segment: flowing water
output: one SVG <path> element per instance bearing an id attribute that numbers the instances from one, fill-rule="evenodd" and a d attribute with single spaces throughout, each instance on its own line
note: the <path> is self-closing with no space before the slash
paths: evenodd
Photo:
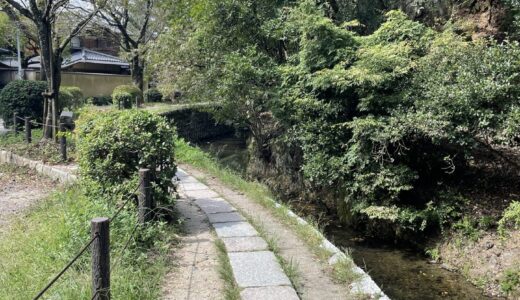
<path id="1" fill-rule="evenodd" d="M 425 257 L 412 250 L 401 249 L 376 242 L 365 241 L 363 237 L 344 227 L 331 225 L 325 229 L 325 234 L 338 247 L 349 250 L 357 265 L 365 269 L 375 281 L 391 299 L 398 300 L 460 299 L 491 299 L 484 296 L 480 290 L 465 280 L 461 275 L 444 269 L 439 264 L 430 264 Z M 242 174 L 246 172 L 248 158 L 246 141 L 242 138 L 227 137 L 199 143 L 199 147 L 217 159 L 221 164 Z"/>

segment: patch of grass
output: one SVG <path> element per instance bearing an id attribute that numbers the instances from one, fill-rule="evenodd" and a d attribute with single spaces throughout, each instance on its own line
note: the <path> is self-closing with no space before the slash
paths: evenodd
<path id="1" fill-rule="evenodd" d="M 502 237 L 507 237 L 507 230 L 510 229 L 516 230 L 520 229 L 520 202 L 514 200 L 510 205 L 504 212 L 502 217 L 499 222 L 498 231 Z"/>
<path id="2" fill-rule="evenodd" d="M 0 234 L 0 299 L 31 299 L 56 275 L 90 238 L 90 220 L 95 217 L 112 216 L 117 207 L 98 200 L 86 197 L 79 186 L 75 186 L 59 191 L 40 203 L 26 215 L 13 220 L 9 230 Z M 131 207 L 120 212 L 119 218 L 110 223 L 111 237 L 111 292 L 114 299 L 159 299 L 161 279 L 168 269 L 169 246 L 175 229 L 163 222 L 156 222 L 145 228 L 138 228 L 135 208 Z M 90 253 L 88 250 L 45 294 L 46 299 L 91 299 L 91 265 Z M 135 236 L 131 235 L 136 227 Z M 128 248 L 123 247 L 129 241 Z"/>
<path id="3" fill-rule="evenodd" d="M 46 163 L 55 164 L 64 163 L 61 158 L 61 155 L 59 151 L 59 144 L 51 140 L 42 139 L 43 135 L 42 129 L 32 129 L 32 143 L 29 144 L 25 142 L 25 135 L 22 131 L 17 134 L 10 132 L 4 135 L 0 135 L 0 149 L 10 151 L 16 154 L 35 160 L 39 160 Z M 74 141 L 68 133 L 67 136 L 67 146 L 68 162 L 74 162 L 76 157 Z"/>
<path id="4" fill-rule="evenodd" d="M 345 258 L 347 259 L 341 259 L 333 265 L 334 277 L 337 281 L 342 283 L 349 284 L 357 280 L 362 276 L 358 273 L 354 272 L 354 262 L 349 258 Z"/>
<path id="5" fill-rule="evenodd" d="M 205 171 L 209 175 L 217 177 L 223 183 L 243 193 L 244 195 L 268 209 L 284 223 L 292 228 L 297 234 L 324 263 L 328 263 L 328 259 L 332 253 L 322 247 L 322 243 L 324 238 L 317 221 L 312 219 L 307 219 L 307 224 L 301 224 L 294 218 L 289 215 L 289 208 L 284 205 L 277 205 L 272 194 L 266 186 L 258 182 L 252 182 L 245 180 L 235 172 L 220 165 L 206 153 L 195 147 L 193 147 L 180 138 L 176 143 L 176 157 L 179 162 L 185 163 Z M 341 264 L 335 267 L 340 272 L 333 272 L 333 275 L 338 274 L 342 277 L 348 277 L 340 274 L 347 274 L 351 270 L 347 264 Z M 203 182 L 204 178 L 197 178 Z"/>
<path id="6" fill-rule="evenodd" d="M 218 252 L 219 270 L 220 277 L 224 281 L 225 285 L 225 300 L 237 300 L 241 299 L 240 294 L 240 290 L 238 286 L 235 281 L 232 269 L 227 253 L 225 246 L 222 240 L 218 239 L 215 243 Z"/>
<path id="7" fill-rule="evenodd" d="M 503 292 L 508 294 L 517 290 L 520 286 L 520 270 L 506 270 L 501 280 L 500 281 L 500 285 L 501 289 Z"/>
<path id="8" fill-rule="evenodd" d="M 425 250 L 425 254 L 429 256 L 432 260 L 437 261 L 439 261 L 441 257 L 440 256 L 440 251 L 438 247 L 434 247 Z"/>
<path id="9" fill-rule="evenodd" d="M 476 241 L 480 238 L 481 234 L 481 232 L 478 225 L 478 221 L 470 217 L 466 216 L 463 219 L 453 224 L 453 229 L 457 231 L 459 233 L 466 237 L 471 241 L 475 242 Z"/>

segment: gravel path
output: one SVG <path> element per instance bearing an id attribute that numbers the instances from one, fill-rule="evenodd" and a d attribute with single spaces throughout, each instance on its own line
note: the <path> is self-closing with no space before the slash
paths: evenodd
<path id="1" fill-rule="evenodd" d="M 46 197 L 52 190 L 54 185 L 52 181 L 37 175 L 36 171 L 25 168 L 14 167 L 6 165 L 0 165 L 0 228 L 4 229 L 9 225 L 9 220 L 13 215 L 20 214 L 38 201 Z"/>

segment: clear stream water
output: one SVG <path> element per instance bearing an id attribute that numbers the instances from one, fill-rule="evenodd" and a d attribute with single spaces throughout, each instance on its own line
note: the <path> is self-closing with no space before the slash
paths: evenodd
<path id="1" fill-rule="evenodd" d="M 340 248 L 349 249 L 357 265 L 365 269 L 375 281 L 391 299 L 398 300 L 460 299 L 494 299 L 483 296 L 480 290 L 467 281 L 459 274 L 445 270 L 438 265 L 428 263 L 427 258 L 411 250 L 401 249 L 376 242 L 370 242 L 364 241 L 363 237 L 351 230 L 343 227 L 331 225 L 325 229 L 326 236 Z M 199 143 L 200 148 L 213 156 L 222 164 L 240 173 L 245 174 L 248 158 L 246 141 L 242 138 L 227 137 Z"/>

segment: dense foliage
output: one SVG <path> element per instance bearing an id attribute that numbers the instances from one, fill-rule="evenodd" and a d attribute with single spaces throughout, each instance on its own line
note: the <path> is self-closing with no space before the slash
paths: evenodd
<path id="1" fill-rule="evenodd" d="M 303 189 L 326 191 L 337 202 L 332 205 L 344 220 L 364 224 L 377 224 L 398 234 L 442 227 L 461 214 L 457 208 L 464 202 L 453 184 L 478 163 L 476 153 L 486 152 L 498 162 L 506 156 L 499 149 L 518 146 L 520 123 L 520 91 L 519 87 L 520 48 L 517 42 L 486 39 L 470 40 L 459 28 L 448 23 L 440 32 L 411 20 L 401 11 L 390 11 L 384 17 L 384 22 L 372 33 L 362 35 L 359 22 L 340 23 L 330 18 L 329 6 L 306 0 L 294 2 L 274 1 L 224 1 L 200 0 L 195 2 L 179 1 L 179 15 L 173 14 L 169 33 L 162 36 L 156 44 L 155 67 L 160 78 L 162 90 L 181 90 L 194 101 L 217 100 L 223 107 L 213 113 L 221 120 L 231 120 L 239 127 L 248 126 L 252 135 L 252 157 L 281 172 L 293 172 L 304 178 Z M 167 54 L 173 65 L 160 65 Z M 166 49 L 179 49 L 173 54 Z"/>
<path id="2" fill-rule="evenodd" d="M 144 96 L 146 102 L 162 102 L 163 100 L 163 96 L 161 92 L 158 89 L 154 88 L 149 88 L 149 89 L 145 91 Z"/>
<path id="3" fill-rule="evenodd" d="M 93 96 L 95 97 L 90 97 L 86 99 L 86 103 L 96 106 L 103 106 L 110 105 L 114 102 L 113 101 L 111 96 Z"/>
<path id="4" fill-rule="evenodd" d="M 41 120 L 43 113 L 43 98 L 42 94 L 46 89 L 46 83 L 38 81 L 17 80 L 9 83 L 0 91 L 0 115 L 8 124 L 12 124 L 12 117 L 15 112 L 21 117 L 29 117 L 35 120 Z"/>
<path id="5" fill-rule="evenodd" d="M 62 86 L 60 89 L 60 103 L 63 108 L 67 108 L 70 110 L 76 110 L 82 107 L 85 103 L 85 101 L 82 90 L 78 87 L 70 86 Z"/>
<path id="6" fill-rule="evenodd" d="M 113 197 L 114 194 L 133 192 L 138 182 L 138 169 L 145 168 L 152 170 L 154 197 L 155 202 L 165 204 L 169 202 L 169 190 L 172 186 L 172 179 L 176 171 L 176 166 L 174 158 L 174 144 L 175 132 L 162 117 L 154 115 L 145 111 L 128 110 L 122 111 L 113 111 L 101 114 L 97 111 L 83 111 L 78 121 L 77 140 L 77 145 L 80 169 L 82 177 L 90 184 L 90 191 L 99 196 Z"/>
<path id="7" fill-rule="evenodd" d="M 134 103 L 141 102 L 143 98 L 143 94 L 141 90 L 137 87 L 133 85 L 122 85 L 115 88 L 112 94 L 112 99 L 114 104 L 122 108 L 131 108 Z"/>

